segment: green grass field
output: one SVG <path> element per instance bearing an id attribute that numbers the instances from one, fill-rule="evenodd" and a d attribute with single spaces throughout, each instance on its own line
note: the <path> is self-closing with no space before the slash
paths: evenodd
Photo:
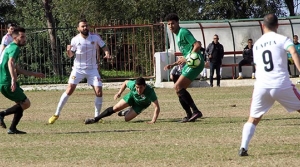
<path id="1" fill-rule="evenodd" d="M 299 128 L 300 122 L 298 112 L 288 114 L 277 102 L 273 107 L 264 117 L 258 127 L 249 147 L 249 157 L 239 157 L 237 153 L 240 145 L 242 128 L 248 116 L 253 87 L 217 87 L 215 88 L 189 88 L 189 91 L 205 116 L 194 123 L 176 123 L 184 116 L 184 112 L 179 103 L 173 89 L 155 89 L 160 102 L 161 112 L 157 123 L 152 125 L 146 124 L 152 117 L 154 108 L 151 106 L 131 122 L 126 122 L 116 114 L 104 119 L 104 123 L 84 125 L 83 120 L 94 115 L 94 95 L 92 90 L 76 90 L 64 108 L 59 119 L 52 125 L 47 124 L 48 118 L 54 114 L 56 106 L 63 91 L 27 91 L 26 93 L 32 103 L 31 107 L 25 113 L 17 129 L 27 131 L 27 135 L 8 135 L 4 129 L 0 129 L 0 166 L 24 167 L 59 166 L 77 166 L 81 167 L 100 166 L 128 166 L 132 167 L 151 166 L 161 167 L 166 166 L 193 166 L 198 167 L 209 166 L 213 167 L 254 166 L 284 166 L 288 167 L 299 166 L 300 160 L 299 140 L 300 136 Z M 104 98 L 103 109 L 117 103 L 113 99 L 116 89 L 104 90 Z M 14 104 L 0 95 L 0 108 L 4 109 Z M 7 126 L 11 125 L 12 115 L 5 118 Z M 234 103 L 237 107 L 231 107 Z"/>

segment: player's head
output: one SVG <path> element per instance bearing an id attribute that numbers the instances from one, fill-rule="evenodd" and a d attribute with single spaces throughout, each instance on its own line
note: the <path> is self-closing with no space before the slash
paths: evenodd
<path id="1" fill-rule="evenodd" d="M 19 46 L 24 46 L 26 43 L 26 38 L 25 29 L 21 27 L 15 27 L 12 33 L 12 37 L 13 37 L 15 43 Z"/>
<path id="2" fill-rule="evenodd" d="M 78 25 L 77 29 L 82 35 L 87 36 L 88 36 L 89 32 L 87 21 L 85 18 L 83 18 L 78 21 Z"/>
<path id="3" fill-rule="evenodd" d="M 135 87 L 137 92 L 138 92 L 139 95 L 143 94 L 144 91 L 146 87 L 146 83 L 144 78 L 140 77 L 136 79 Z"/>
<path id="4" fill-rule="evenodd" d="M 296 45 L 298 42 L 298 35 L 294 35 L 293 37 L 293 41 Z"/>
<path id="5" fill-rule="evenodd" d="M 219 37 L 216 33 L 213 37 L 213 41 L 214 43 L 218 43 L 219 39 Z"/>
<path id="6" fill-rule="evenodd" d="M 263 23 L 263 28 L 266 32 L 266 30 L 270 30 L 276 32 L 277 32 L 278 24 L 278 19 L 276 15 L 274 14 L 266 14 L 268 15 L 264 16 Z"/>
<path id="7" fill-rule="evenodd" d="M 16 25 L 12 23 L 11 23 L 7 25 L 7 30 L 8 34 L 12 34 L 12 31 L 13 33 L 15 26 L 16 28 Z"/>
<path id="8" fill-rule="evenodd" d="M 170 31 L 176 34 L 178 33 L 179 29 L 179 19 L 178 15 L 174 13 L 171 13 L 167 15 L 165 19 L 167 22 L 168 28 L 169 26 Z"/>

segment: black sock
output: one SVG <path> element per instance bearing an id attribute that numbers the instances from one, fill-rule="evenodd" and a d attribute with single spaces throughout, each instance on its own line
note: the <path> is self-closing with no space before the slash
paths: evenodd
<path id="1" fill-rule="evenodd" d="M 194 113 L 196 112 L 200 112 L 199 111 L 194 102 L 191 96 L 187 90 L 185 89 L 181 89 L 181 90 L 177 92 L 177 93 L 181 99 L 185 101 L 185 103 L 187 103 L 190 107 L 190 109 L 191 107 Z"/>
<path id="2" fill-rule="evenodd" d="M 190 107 L 182 98 L 183 97 L 179 97 L 179 101 L 181 105 L 185 111 L 187 115 L 188 119 L 189 118 L 193 115 L 192 114 Z"/>
<path id="3" fill-rule="evenodd" d="M 114 107 L 110 107 L 105 110 L 98 116 L 94 118 L 95 120 L 95 122 L 97 122 L 101 119 L 108 116 L 112 115 L 114 113 L 113 108 Z"/>
<path id="4" fill-rule="evenodd" d="M 19 106 L 16 110 L 14 114 L 14 115 L 11 126 L 10 127 L 11 130 L 16 130 L 16 126 L 17 126 L 23 115 L 23 111 L 22 107 L 18 104 L 17 105 Z"/>
<path id="5" fill-rule="evenodd" d="M 20 108 L 22 109 L 20 105 L 18 104 L 17 104 L 13 106 L 12 107 L 7 109 L 4 111 L 0 112 L 1 116 L 5 116 L 16 113 Z"/>

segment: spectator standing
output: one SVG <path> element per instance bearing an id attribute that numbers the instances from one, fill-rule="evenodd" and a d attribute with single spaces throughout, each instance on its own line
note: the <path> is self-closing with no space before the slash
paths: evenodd
<path id="1" fill-rule="evenodd" d="M 224 50 L 223 45 L 219 43 L 219 37 L 216 33 L 213 38 L 213 42 L 209 44 L 206 50 L 206 55 L 207 53 L 210 63 L 210 86 L 213 87 L 213 82 L 214 70 L 216 70 L 217 80 L 217 86 L 220 87 L 220 78 L 221 80 L 220 69 L 222 64 L 222 60 L 224 56 Z"/>

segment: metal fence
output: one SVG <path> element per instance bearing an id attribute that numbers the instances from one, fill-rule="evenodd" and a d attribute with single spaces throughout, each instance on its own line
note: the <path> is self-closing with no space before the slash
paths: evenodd
<path id="1" fill-rule="evenodd" d="M 146 78 L 154 78 L 154 73 L 155 65 L 153 56 L 155 52 L 165 50 L 165 40 L 163 24 L 149 24 L 133 25 L 110 26 L 92 26 L 90 30 L 98 33 L 107 44 L 110 49 L 111 54 L 113 58 L 107 60 L 101 58 L 101 61 L 99 71 L 104 81 L 121 80 L 142 76 Z M 75 27 L 66 27 L 64 28 L 56 28 L 52 30 L 56 34 L 54 39 L 55 47 L 51 41 L 47 28 L 30 28 L 26 29 L 27 39 L 27 44 L 22 49 L 19 63 L 21 67 L 28 70 L 42 72 L 46 74 L 46 79 L 38 79 L 33 77 L 20 75 L 18 80 L 23 84 L 39 84 L 62 83 L 67 83 L 67 80 L 70 73 L 74 58 L 68 58 L 66 54 L 66 47 L 74 36 L 78 33 Z M 0 37 L 2 38 L 6 31 L 6 27 L 0 27 Z M 100 51 L 98 56 L 103 57 L 105 54 Z"/>

